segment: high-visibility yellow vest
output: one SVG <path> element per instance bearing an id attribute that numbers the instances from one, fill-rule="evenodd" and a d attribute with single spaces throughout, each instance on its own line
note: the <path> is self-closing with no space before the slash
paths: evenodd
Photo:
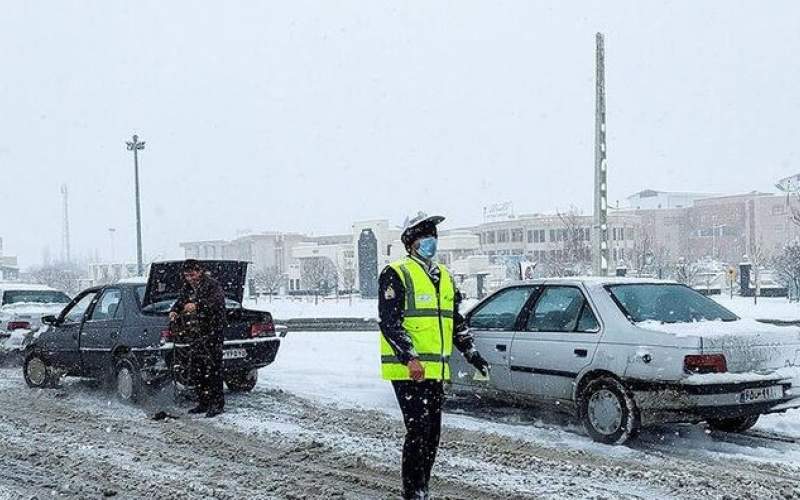
<path id="1" fill-rule="evenodd" d="M 438 291 L 423 267 L 412 258 L 407 257 L 388 265 L 398 273 L 405 289 L 405 300 L 402 325 L 410 337 L 420 362 L 425 367 L 425 379 L 442 380 L 450 380 L 449 359 L 452 353 L 453 333 L 453 320 L 455 304 L 455 287 L 449 272 L 443 265 L 438 265 L 440 272 L 440 282 Z M 399 362 L 393 350 L 382 334 L 380 337 L 382 376 L 384 380 L 410 380 L 407 366 Z"/>

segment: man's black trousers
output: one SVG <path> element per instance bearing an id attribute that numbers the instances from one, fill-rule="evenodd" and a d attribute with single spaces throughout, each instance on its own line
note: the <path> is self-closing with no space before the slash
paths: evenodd
<path id="1" fill-rule="evenodd" d="M 222 372 L 223 363 L 222 359 L 223 351 L 221 342 L 213 341 L 202 341 L 193 347 L 191 367 L 192 367 L 192 379 L 194 383 L 199 405 L 209 409 L 224 409 L 223 379 Z"/>
<path id="2" fill-rule="evenodd" d="M 410 381 L 396 381 L 392 382 L 399 405 L 402 412 L 407 432 L 403 448 L 402 469 L 404 496 L 409 499 L 415 491 L 428 489 L 431 471 L 434 464 L 440 439 L 442 407 L 444 393 L 442 381 L 425 380 L 420 382 Z"/>

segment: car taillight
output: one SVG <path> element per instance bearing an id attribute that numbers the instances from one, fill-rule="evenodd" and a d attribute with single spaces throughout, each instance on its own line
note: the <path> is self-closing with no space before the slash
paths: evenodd
<path id="1" fill-rule="evenodd" d="M 30 322 L 24 321 L 10 321 L 9 323 L 8 321 L 7 331 L 11 331 L 19 329 L 30 329 L 31 325 Z"/>
<path id="2" fill-rule="evenodd" d="M 703 374 L 706 373 L 722 373 L 727 372 L 727 364 L 725 356 L 721 354 L 713 354 L 709 355 L 687 355 L 684 359 L 684 368 L 687 372 Z"/>
<path id="3" fill-rule="evenodd" d="M 275 330 L 274 325 L 271 321 L 269 322 L 259 323 L 255 323 L 251 325 L 250 331 L 251 337 L 270 337 L 275 335 Z"/>
<path id="4" fill-rule="evenodd" d="M 173 332 L 169 329 L 165 329 L 160 331 L 160 338 L 162 342 L 172 342 L 174 339 Z"/>

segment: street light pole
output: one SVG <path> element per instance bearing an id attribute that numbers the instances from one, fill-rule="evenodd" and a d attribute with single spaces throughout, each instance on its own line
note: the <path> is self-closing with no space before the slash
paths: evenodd
<path id="1" fill-rule="evenodd" d="M 135 185 L 136 218 L 137 238 L 137 271 L 139 276 L 144 275 L 143 264 L 142 250 L 141 227 L 140 196 L 138 161 L 138 151 L 144 149 L 145 145 L 145 141 L 139 141 L 138 135 L 132 135 L 132 141 L 126 141 L 128 151 L 133 151 L 134 155 Z"/>

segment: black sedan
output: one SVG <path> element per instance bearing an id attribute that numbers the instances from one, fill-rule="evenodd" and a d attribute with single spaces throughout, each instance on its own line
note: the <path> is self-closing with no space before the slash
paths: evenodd
<path id="1" fill-rule="evenodd" d="M 43 318 L 44 325 L 26 350 L 23 368 L 25 380 L 31 388 L 54 387 L 62 376 L 87 377 L 112 381 L 121 400 L 134 401 L 140 398 L 146 385 L 159 384 L 173 379 L 181 383 L 188 383 L 181 377 L 187 368 L 181 365 L 181 348 L 185 347 L 169 328 L 168 313 L 182 285 L 181 261 L 152 263 L 148 281 L 134 281 L 87 289 L 76 296 L 57 317 L 47 316 Z M 236 261 L 204 261 L 205 269 L 224 287 L 229 325 L 224 330 L 223 370 L 225 383 L 231 391 L 249 391 L 256 385 L 258 369 L 274 362 L 280 343 L 270 312 L 244 309 L 242 303 L 247 263 Z"/>

